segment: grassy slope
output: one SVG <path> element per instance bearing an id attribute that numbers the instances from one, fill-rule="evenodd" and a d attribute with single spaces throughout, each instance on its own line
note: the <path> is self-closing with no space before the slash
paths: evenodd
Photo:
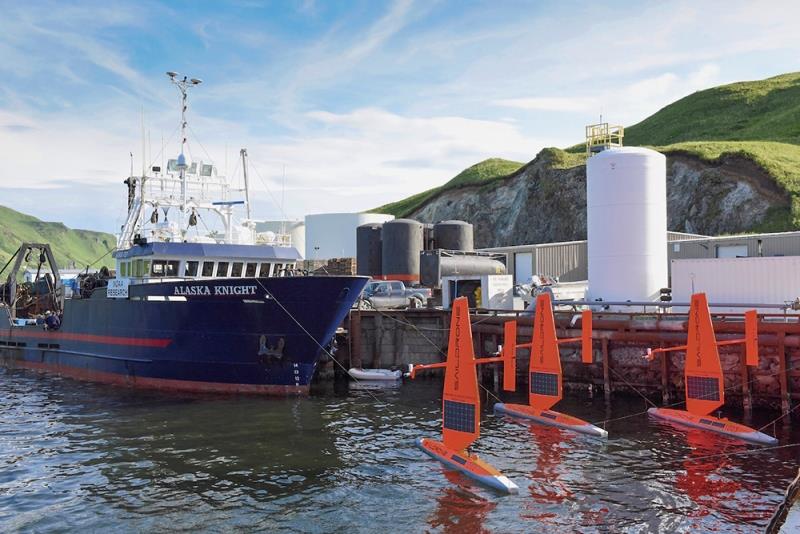
<path id="1" fill-rule="evenodd" d="M 425 203 L 444 191 L 472 185 L 485 185 L 505 177 L 513 173 L 523 166 L 522 163 L 496 158 L 492 158 L 481 162 L 466 169 L 443 185 L 417 194 L 399 201 L 381 206 L 369 211 L 380 213 L 387 213 L 399 218 L 408 216 Z"/>
<path id="2" fill-rule="evenodd" d="M 42 243 L 49 243 L 53 249 L 59 268 L 67 268 L 72 261 L 79 268 L 84 267 L 98 259 L 116 245 L 116 238 L 110 234 L 83 230 L 72 230 L 60 223 L 44 222 L 34 217 L 0 206 L 0 269 L 4 265 L 23 241 Z M 112 265 L 110 255 L 95 265 Z"/>
<path id="3" fill-rule="evenodd" d="M 709 162 L 714 162 L 728 155 L 738 155 L 753 161 L 773 177 L 792 197 L 792 211 L 776 212 L 759 230 L 779 230 L 800 229 L 800 73 L 789 73 L 763 80 L 735 83 L 697 92 L 672 103 L 639 123 L 625 129 L 625 144 L 631 146 L 648 146 L 667 154 L 679 152 L 691 154 Z M 501 179 L 520 168 L 520 164 L 498 160 L 487 160 L 464 171 L 445 185 L 373 210 L 405 217 L 442 191 L 465 185 L 488 184 Z M 543 155 L 551 158 L 550 164 L 556 167 L 570 167 L 585 163 L 584 144 L 563 150 L 548 148 Z"/>
<path id="4" fill-rule="evenodd" d="M 645 120 L 625 129 L 625 144 L 651 146 L 664 153 L 685 152 L 713 163 L 726 155 L 738 155 L 751 160 L 763 168 L 792 196 L 792 211 L 777 215 L 766 225 L 771 229 L 800 229 L 800 73 L 789 73 L 763 80 L 735 83 L 700 91 L 676 101 Z"/>

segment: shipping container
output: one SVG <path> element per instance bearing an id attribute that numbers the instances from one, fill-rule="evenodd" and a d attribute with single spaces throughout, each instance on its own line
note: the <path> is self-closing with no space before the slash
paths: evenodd
<path id="1" fill-rule="evenodd" d="M 800 256 L 770 257 L 687 259 L 679 259 L 671 261 L 672 279 L 672 294 L 674 302 L 688 302 L 692 294 L 698 292 L 707 293 L 709 303 L 730 303 L 784 305 L 795 301 L 800 295 Z M 734 307 L 714 307 L 713 311 L 742 313 L 745 309 Z M 780 313 L 780 310 L 761 307 L 759 311 L 767 313 Z"/>

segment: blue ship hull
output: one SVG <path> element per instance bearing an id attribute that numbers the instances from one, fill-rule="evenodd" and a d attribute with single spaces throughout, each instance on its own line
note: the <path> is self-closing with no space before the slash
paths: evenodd
<path id="1" fill-rule="evenodd" d="M 0 308 L 0 360 L 6 365 L 46 370 L 77 378 L 138 387 L 192 391 L 279 394 L 307 393 L 318 360 L 367 282 L 367 278 L 351 276 L 313 276 L 249 279 L 215 279 L 151 283 L 130 286 L 128 298 L 108 299 L 104 291 L 98 291 L 89 299 L 66 300 L 62 326 L 58 331 L 47 331 L 37 325 L 13 326 L 6 308 Z"/>

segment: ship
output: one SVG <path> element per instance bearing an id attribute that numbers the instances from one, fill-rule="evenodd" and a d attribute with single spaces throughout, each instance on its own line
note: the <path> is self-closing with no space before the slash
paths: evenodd
<path id="1" fill-rule="evenodd" d="M 0 363 L 7 367 L 41 370 L 73 378 L 131 387 L 196 392 L 277 395 L 307 394 L 321 358 L 333 357 L 334 336 L 369 279 L 361 276 L 311 275 L 297 267 L 301 256 L 285 236 L 271 232 L 259 234 L 251 214 L 246 149 L 240 151 L 244 187 L 235 187 L 212 162 L 190 161 L 185 155 L 188 147 L 187 94 L 202 81 L 168 71 L 169 80 L 179 89 L 181 101 L 180 152 L 163 166 L 144 166 L 140 175 L 134 176 L 133 168 L 127 179 L 128 211 L 113 253 L 114 268 L 80 276 L 75 286 L 66 288 L 60 279 L 57 264 L 49 243 L 23 243 L 5 266 L 7 277 L 0 287 Z M 35 263 L 35 275 L 30 282 L 21 282 L 20 271 Z"/>

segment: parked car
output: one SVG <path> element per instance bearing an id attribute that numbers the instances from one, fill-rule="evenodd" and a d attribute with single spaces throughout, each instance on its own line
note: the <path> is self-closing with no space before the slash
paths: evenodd
<path id="1" fill-rule="evenodd" d="M 431 291 L 429 288 L 417 287 L 406 287 L 404 283 L 400 281 L 372 281 L 367 284 L 362 294 L 362 298 L 366 307 L 379 308 L 399 308 L 408 307 L 412 299 L 416 300 L 418 305 L 422 305 L 431 295 Z"/>

